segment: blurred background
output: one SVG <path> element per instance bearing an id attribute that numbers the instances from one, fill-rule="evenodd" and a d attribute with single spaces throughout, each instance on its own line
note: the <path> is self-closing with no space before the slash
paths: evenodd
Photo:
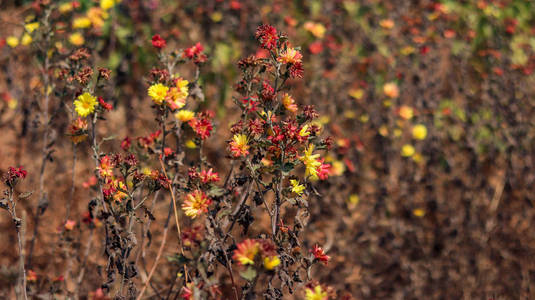
<path id="1" fill-rule="evenodd" d="M 238 59 L 251 54 L 264 55 L 253 37 L 257 25 L 269 24 L 286 33 L 293 45 L 302 47 L 305 73 L 303 79 L 290 82 L 295 100 L 301 105 L 313 104 L 322 116 L 318 121 L 325 135 L 333 136 L 334 146 L 326 159 L 333 167 L 329 181 L 317 183 L 318 196 L 309 200 L 311 214 L 305 240 L 319 242 L 333 259 L 326 267 L 315 269 L 315 279 L 357 299 L 535 299 L 535 160 L 535 2 L 526 0 L 408 0 L 259 1 L 245 0 L 195 1 L 121 0 L 110 9 L 90 10 L 100 5 L 98 1 L 57 2 L 66 8 L 58 18 L 57 34 L 64 42 L 55 48 L 81 46 L 91 48 L 97 65 L 113 70 L 107 92 L 114 107 L 99 135 L 117 137 L 105 147 L 116 150 L 124 136 L 144 136 L 157 129 L 146 93 L 146 79 L 158 59 L 149 39 L 157 33 L 167 40 L 169 49 L 184 49 L 200 41 L 210 58 L 200 71 L 205 100 L 201 107 L 216 111 L 216 130 L 207 143 L 207 157 L 221 174 L 229 165 L 219 157 L 230 135 L 228 126 L 238 115 L 231 98 L 239 75 Z M 42 82 L 35 45 L 24 37 L 41 1 L 3 1 L 0 5 L 0 171 L 12 165 L 23 165 L 30 175 L 20 189 L 37 190 L 43 133 Z M 57 251 L 57 227 L 61 227 L 72 176 L 71 143 L 67 135 L 68 117 L 58 114 L 50 124 L 54 150 L 45 173 L 48 208 L 41 217 L 34 255 L 30 268 L 37 274 L 36 288 L 47 289 L 61 272 L 65 256 L 76 254 Z M 7 213 L 2 212 L 0 251 L 0 295 L 8 295 L 17 270 L 16 236 Z M 94 174 L 87 145 L 78 146 L 81 161 L 75 170 L 78 181 L 71 216 L 80 223 L 90 198 L 83 183 Z M 101 258 L 90 256 L 84 289 L 91 292 L 100 286 Z M 37 196 L 21 200 L 17 209 L 28 218 L 27 239 L 31 238 L 35 225 Z M 74 241 L 73 252 L 85 250 L 80 244 L 89 234 L 82 229 L 80 240 Z M 85 16 L 91 19 L 90 27 L 74 25 L 73 20 Z M 165 217 L 167 202 L 157 203 L 157 217 Z M 61 111 L 61 99 L 55 99 L 51 105 Z M 152 247 L 147 255 L 149 262 L 157 250 Z M 152 237 L 157 241 L 161 233 L 156 227 Z M 186 68 L 180 73 L 192 77 L 191 70 Z M 161 273 L 154 280 L 166 282 Z"/>

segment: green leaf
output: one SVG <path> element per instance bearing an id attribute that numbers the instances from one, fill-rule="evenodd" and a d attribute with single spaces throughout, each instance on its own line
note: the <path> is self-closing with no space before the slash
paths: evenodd
<path id="1" fill-rule="evenodd" d="M 250 267 L 245 271 L 240 272 L 240 276 L 248 281 L 252 281 L 257 275 L 257 273 L 255 269 L 251 267 Z"/>

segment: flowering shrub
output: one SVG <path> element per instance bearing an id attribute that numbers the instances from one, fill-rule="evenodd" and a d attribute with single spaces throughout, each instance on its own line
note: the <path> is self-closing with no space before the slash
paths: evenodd
<path id="1" fill-rule="evenodd" d="M 477 1 L 391 1 L 356 0 L 287 2 L 242 0 L 194 2 L 105 0 L 81 1 L 6 1 L 0 10 L 0 120 L 3 194 L 0 198 L 4 236 L 0 282 L 0 298 L 139 299 L 314 299 L 389 298 L 530 298 L 532 240 L 533 148 L 533 91 L 535 3 L 523 0 Z"/>

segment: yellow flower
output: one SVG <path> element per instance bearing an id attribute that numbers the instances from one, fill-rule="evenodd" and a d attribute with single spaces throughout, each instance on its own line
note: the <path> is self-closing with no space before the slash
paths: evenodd
<path id="1" fill-rule="evenodd" d="M 280 62 L 287 64 L 294 64 L 302 61 L 302 54 L 297 50 L 294 48 L 289 48 L 282 52 L 277 60 Z"/>
<path id="2" fill-rule="evenodd" d="M 11 97 L 8 101 L 8 107 L 11 109 L 15 109 L 18 105 L 18 101 L 16 99 L 12 98 Z"/>
<path id="3" fill-rule="evenodd" d="M 82 34 L 78 32 L 74 32 L 76 33 L 71 34 L 68 39 L 70 43 L 76 46 L 80 46 L 84 44 L 85 42 L 84 38 Z"/>
<path id="4" fill-rule="evenodd" d="M 101 0 L 100 3 L 100 7 L 104 10 L 108 10 L 115 6 L 116 4 L 121 2 L 121 0 Z"/>
<path id="5" fill-rule="evenodd" d="M 91 26 L 91 20 L 87 17 L 78 17 L 73 20 L 72 26 L 74 29 L 87 28 Z"/>
<path id="6" fill-rule="evenodd" d="M 388 129 L 386 125 L 381 125 L 379 128 L 379 134 L 384 137 L 386 137 L 388 134 Z"/>
<path id="7" fill-rule="evenodd" d="M 27 33 L 24 33 L 21 39 L 21 45 L 26 46 L 30 44 L 33 40 L 31 36 Z"/>
<path id="8" fill-rule="evenodd" d="M 283 105 L 286 109 L 287 110 L 293 113 L 296 113 L 298 109 L 297 105 L 296 105 L 295 101 L 289 94 L 285 93 L 282 98 L 282 101 Z"/>
<path id="9" fill-rule="evenodd" d="M 66 2 L 62 4 L 61 3 L 58 8 L 61 13 L 66 13 L 72 11 L 73 7 L 73 6 L 72 2 Z"/>
<path id="10" fill-rule="evenodd" d="M 13 36 L 10 36 L 6 38 L 6 43 L 12 48 L 14 48 L 18 46 L 19 44 L 19 39 L 17 37 Z"/>
<path id="11" fill-rule="evenodd" d="M 364 95 L 364 90 L 359 88 L 355 88 L 357 89 L 353 89 L 349 90 L 348 95 L 352 97 L 357 100 L 361 100 Z"/>
<path id="12" fill-rule="evenodd" d="M 94 112 L 95 108 L 97 104 L 96 97 L 93 96 L 87 92 L 86 92 L 79 96 L 78 96 L 77 100 L 74 101 L 75 109 L 79 116 L 84 117 L 85 117 Z"/>
<path id="13" fill-rule="evenodd" d="M 352 194 L 352 196 L 351 194 L 348 200 L 349 202 L 350 203 L 354 205 L 357 205 L 360 201 L 360 199 L 358 195 L 356 194 Z"/>
<path id="14" fill-rule="evenodd" d="M 173 87 L 168 91 L 167 96 L 167 101 L 170 108 L 174 110 L 175 109 L 179 109 L 183 107 L 186 103 L 186 99 L 188 95 L 188 86 L 189 82 L 186 80 L 181 79 L 177 79 L 176 83 L 176 87 Z"/>
<path id="15" fill-rule="evenodd" d="M 426 211 L 420 208 L 418 208 L 413 210 L 413 215 L 417 217 L 421 217 L 425 216 Z"/>
<path id="16" fill-rule="evenodd" d="M 399 115 L 404 119 L 409 120 L 414 116 L 414 112 L 412 108 L 408 106 L 404 105 L 400 107 L 399 111 Z"/>
<path id="17" fill-rule="evenodd" d="M 195 149 L 197 147 L 195 142 L 191 139 L 190 139 L 186 141 L 185 146 L 189 149 Z"/>
<path id="18" fill-rule="evenodd" d="M 308 131 L 309 125 L 307 124 L 303 126 L 299 132 L 299 134 L 301 137 L 305 137 L 310 135 L 310 132 Z"/>
<path id="19" fill-rule="evenodd" d="M 291 192 L 295 193 L 299 195 L 303 195 L 302 194 L 305 189 L 305 186 L 301 184 L 300 184 L 298 180 L 291 179 L 290 182 L 290 183 L 292 186 Z"/>
<path id="20" fill-rule="evenodd" d="M 314 149 L 314 144 L 310 144 L 307 149 L 306 148 L 304 154 L 300 159 L 304 164 L 306 168 L 305 172 L 305 176 L 309 176 L 309 175 L 313 178 L 317 178 L 318 176 L 318 172 L 317 168 L 321 166 L 321 162 L 318 159 L 320 155 L 318 154 L 312 154 L 312 153 Z"/>
<path id="21" fill-rule="evenodd" d="M 241 265 L 254 264 L 254 259 L 256 255 L 259 251 L 260 247 L 259 243 L 255 240 L 250 239 L 246 239 L 246 240 L 236 246 L 238 247 L 234 251 L 233 259 L 237 260 Z"/>
<path id="22" fill-rule="evenodd" d="M 390 83 L 386 83 L 383 87 L 383 93 L 387 96 L 391 98 L 397 98 L 399 95 L 399 89 L 396 83 L 394 82 L 388 82 Z"/>
<path id="23" fill-rule="evenodd" d="M 208 211 L 208 206 L 212 203 L 211 199 L 207 197 L 205 193 L 200 190 L 196 190 L 186 195 L 186 199 L 182 205 L 182 208 L 186 215 L 192 218 L 195 218 Z"/>
<path id="24" fill-rule="evenodd" d="M 182 122 L 187 122 L 194 118 L 195 114 L 195 112 L 188 110 L 181 110 L 176 113 L 175 112 L 175 117 Z"/>
<path id="25" fill-rule="evenodd" d="M 412 145 L 408 144 L 404 144 L 406 145 L 403 145 L 401 151 L 401 155 L 404 157 L 410 157 L 414 155 L 415 153 L 415 149 Z"/>
<path id="26" fill-rule="evenodd" d="M 417 124 L 419 125 L 415 125 L 412 129 L 412 134 L 415 139 L 422 140 L 426 138 L 427 134 L 427 130 L 426 126 L 422 124 Z"/>
<path id="27" fill-rule="evenodd" d="M 38 29 L 40 25 L 39 24 L 38 22 L 31 22 L 33 23 L 29 23 L 25 24 L 25 28 L 27 32 L 31 33 L 37 29 Z"/>
<path id="28" fill-rule="evenodd" d="M 160 83 L 156 84 L 154 84 L 150 86 L 148 90 L 148 94 L 156 104 L 161 105 L 165 99 L 167 92 L 169 89 L 168 87 Z"/>
<path id="29" fill-rule="evenodd" d="M 98 7 L 92 7 L 87 11 L 87 16 L 91 22 L 94 28 L 98 28 L 97 29 L 102 27 L 104 23 L 104 20 L 108 18 L 109 14 L 105 11 L 102 9 Z"/>
<path id="30" fill-rule="evenodd" d="M 328 299 L 328 295 L 326 291 L 323 291 L 322 287 L 319 285 L 318 285 L 313 288 L 315 289 L 307 288 L 306 291 L 306 300 L 324 300 Z"/>
<path id="31" fill-rule="evenodd" d="M 264 260 L 264 267 L 268 270 L 272 270 L 280 264 L 280 259 L 277 257 L 279 256 L 273 256 L 269 257 L 265 257 Z"/>
<path id="32" fill-rule="evenodd" d="M 332 162 L 332 172 L 331 174 L 335 176 L 342 176 L 345 171 L 345 166 L 343 162 L 338 160 Z"/>
<path id="33" fill-rule="evenodd" d="M 315 37 L 320 38 L 320 39 L 324 37 L 326 30 L 325 26 L 320 23 L 316 23 L 312 22 L 309 21 L 304 24 L 305 31 L 306 30 L 312 33 Z"/>
<path id="34" fill-rule="evenodd" d="M 248 148 L 249 150 L 248 140 L 247 136 L 243 134 L 237 134 L 233 136 L 233 140 L 230 143 L 230 149 L 234 157 L 245 156 L 249 153 Z"/>

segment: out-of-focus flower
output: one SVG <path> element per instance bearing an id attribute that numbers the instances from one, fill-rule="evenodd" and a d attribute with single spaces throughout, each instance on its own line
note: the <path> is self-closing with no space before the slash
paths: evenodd
<path id="1" fill-rule="evenodd" d="M 85 117 L 94 112 L 95 108 L 97 104 L 96 98 L 89 93 L 87 92 L 86 92 L 79 96 L 78 96 L 76 100 L 74 101 L 75 109 L 79 116 L 84 117 Z"/>
<path id="2" fill-rule="evenodd" d="M 322 262 L 326 265 L 330 259 L 330 256 L 326 255 L 323 249 L 317 245 L 314 245 L 313 249 L 310 250 L 310 251 L 314 256 L 314 258 Z"/>
<path id="3" fill-rule="evenodd" d="M 39 28 L 40 25 L 39 22 L 33 22 L 25 24 L 24 29 L 25 27 L 25 29 L 28 33 L 32 33 L 34 31 Z"/>
<path id="4" fill-rule="evenodd" d="M 33 39 L 28 33 L 24 33 L 21 39 L 21 45 L 26 46 L 32 43 Z"/>
<path id="5" fill-rule="evenodd" d="M 413 210 L 413 215 L 417 217 L 424 217 L 426 213 L 425 210 L 421 209 L 422 208 L 418 208 Z"/>
<path id="6" fill-rule="evenodd" d="M 27 282 L 36 282 L 37 280 L 37 276 L 36 272 L 33 271 L 33 270 L 29 270 L 28 269 L 26 278 Z"/>
<path id="7" fill-rule="evenodd" d="M 90 7 L 87 13 L 87 18 L 89 18 L 94 28 L 99 29 L 104 25 L 104 21 L 109 18 L 109 14 L 104 10 L 99 7 Z"/>
<path id="8" fill-rule="evenodd" d="M 160 83 L 158 83 L 150 86 L 148 90 L 148 94 L 156 104 L 161 105 L 165 99 L 168 91 L 169 89 L 170 88 Z"/>
<path id="9" fill-rule="evenodd" d="M 248 148 L 249 150 L 248 140 L 247 136 L 243 134 L 237 134 L 235 135 L 234 135 L 232 140 L 229 145 L 230 145 L 230 149 L 234 157 L 236 157 L 245 156 L 249 154 Z"/>
<path id="10" fill-rule="evenodd" d="M 80 29 L 87 28 L 91 26 L 91 20 L 87 17 L 79 17 L 74 19 L 72 25 L 73 29 Z"/>
<path id="11" fill-rule="evenodd" d="M 17 37 L 13 36 L 10 36 L 6 38 L 6 44 L 12 48 L 13 48 L 17 47 L 19 44 L 19 39 Z"/>
<path id="12" fill-rule="evenodd" d="M 70 231 L 73 230 L 76 224 L 76 221 L 72 220 L 67 220 L 64 225 L 64 227 L 66 231 Z"/>
<path id="13" fill-rule="evenodd" d="M 317 38 L 321 38 L 320 39 L 324 37 L 326 30 L 325 26 L 323 24 L 319 23 L 311 22 L 309 21 L 304 24 L 304 26 L 305 30 L 309 31 L 311 34 Z"/>
<path id="14" fill-rule="evenodd" d="M 415 139 L 422 140 L 426 138 L 427 134 L 427 129 L 425 125 L 421 124 L 416 124 L 412 129 L 412 135 Z"/>
<path id="15" fill-rule="evenodd" d="M 84 44 L 85 42 L 85 40 L 82 34 L 78 32 L 75 32 L 70 35 L 68 39 L 71 44 L 76 46 L 80 46 Z"/>
<path id="16" fill-rule="evenodd" d="M 282 103 L 283 105 L 286 109 L 287 110 L 293 113 L 296 113 L 298 109 L 297 105 L 294 100 L 293 97 L 286 93 L 282 96 Z"/>
<path id="17" fill-rule="evenodd" d="M 283 51 L 277 59 L 280 62 L 287 64 L 294 64 L 302 61 L 302 55 L 299 51 L 294 48 L 288 48 L 284 51 Z"/>
<path id="18" fill-rule="evenodd" d="M 208 211 L 208 207 L 212 202 L 212 200 L 206 196 L 204 192 L 200 190 L 195 190 L 195 191 L 188 193 L 184 202 L 182 205 L 182 209 L 183 209 L 186 215 L 192 218 L 195 218 Z"/>
<path id="19" fill-rule="evenodd" d="M 356 194 L 351 194 L 349 197 L 348 202 L 354 205 L 357 205 L 360 201 L 360 199 L 358 195 Z"/>
<path id="20" fill-rule="evenodd" d="M 195 113 L 193 111 L 187 110 L 181 110 L 176 113 L 175 112 L 175 117 L 182 122 L 187 122 L 191 120 L 195 117 Z"/>
<path id="21" fill-rule="evenodd" d="M 255 240 L 251 239 L 247 239 L 242 242 L 238 244 L 236 249 L 234 251 L 233 259 L 237 260 L 241 265 L 254 264 L 254 260 L 256 255 L 260 249 L 260 244 Z"/>
<path id="22" fill-rule="evenodd" d="M 200 42 L 197 42 L 195 45 L 188 48 L 184 50 L 183 54 L 185 57 L 194 61 L 194 63 L 203 63 L 207 60 L 207 56 L 203 52 L 204 48 Z"/>
<path id="23" fill-rule="evenodd" d="M 388 82 L 390 83 L 386 83 L 383 87 L 383 91 L 385 95 L 391 98 L 397 98 L 399 95 L 399 90 L 398 85 L 394 82 Z"/>
<path id="24" fill-rule="evenodd" d="M 278 40 L 278 36 L 277 31 L 273 26 L 266 24 L 265 24 L 258 27 L 255 34 L 256 38 L 260 41 L 261 46 L 269 50 L 273 49 L 276 45 Z"/>
<path id="25" fill-rule="evenodd" d="M 379 22 L 379 24 L 380 26 L 386 29 L 391 29 L 393 28 L 395 24 L 393 20 L 391 19 L 384 19 Z"/>
<path id="26" fill-rule="evenodd" d="M 264 267 L 268 270 L 272 270 L 277 267 L 280 263 L 280 260 L 278 256 L 268 256 L 264 258 Z"/>
<path id="27" fill-rule="evenodd" d="M 307 286 L 305 294 L 306 300 L 327 300 L 328 298 L 328 293 L 322 289 L 321 285 L 317 285 L 313 288 L 308 288 Z"/>
<path id="28" fill-rule="evenodd" d="M 292 187 L 291 191 L 294 193 L 299 194 L 297 195 L 302 195 L 302 194 L 306 187 L 304 185 L 300 184 L 298 180 L 292 179 L 291 178 L 290 183 Z"/>
<path id="29" fill-rule="evenodd" d="M 406 145 L 403 145 L 401 151 L 401 155 L 404 157 L 410 157 L 414 155 L 415 153 L 415 149 L 412 145 L 408 144 L 404 144 Z"/>
<path id="30" fill-rule="evenodd" d="M 409 106 L 404 105 L 399 108 L 399 112 L 398 112 L 401 117 L 406 120 L 410 120 L 414 116 L 414 112 L 413 108 Z"/>
<path id="31" fill-rule="evenodd" d="M 100 8 L 104 10 L 108 10 L 112 8 L 117 4 L 121 2 L 121 0 L 101 0 L 100 3 Z"/>
<path id="32" fill-rule="evenodd" d="M 154 47 L 158 49 L 161 49 L 165 47 L 166 45 L 166 41 L 158 34 L 154 34 L 151 41 L 153 46 Z"/>

